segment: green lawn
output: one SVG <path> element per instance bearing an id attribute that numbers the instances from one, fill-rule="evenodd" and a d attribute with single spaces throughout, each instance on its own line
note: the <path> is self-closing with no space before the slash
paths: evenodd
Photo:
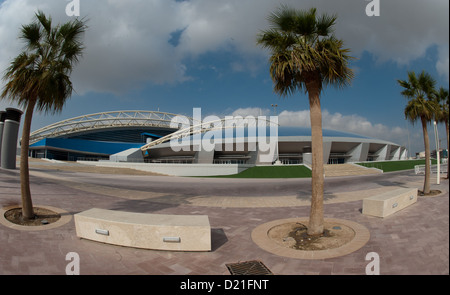
<path id="1" fill-rule="evenodd" d="M 247 169 L 242 172 L 238 174 L 233 175 L 215 176 L 213 177 L 230 178 L 307 178 L 311 177 L 311 171 L 306 167 L 302 165 L 297 165 L 293 166 L 258 166 Z"/>
<path id="2" fill-rule="evenodd" d="M 258 166 L 250 168 L 238 174 L 233 175 L 211 176 L 217 178 L 311 178 L 311 171 L 306 167 L 302 165 L 293 165 L 291 166 Z M 358 164 L 367 167 L 372 167 L 380 169 L 385 172 L 389 172 L 414 169 L 414 165 L 424 165 L 426 160 L 406 160 L 404 161 L 391 161 L 381 162 L 359 163 Z M 432 164 L 437 164 L 436 160 L 432 160 Z"/>
<path id="3" fill-rule="evenodd" d="M 414 169 L 414 166 L 418 165 L 422 165 L 426 164 L 424 159 L 422 160 L 415 160 L 393 161 L 380 162 L 366 163 L 356 163 L 360 165 L 371 168 L 377 168 L 383 170 L 383 172 L 390 172 L 397 171 Z M 432 159 L 432 165 L 437 164 L 437 161 L 434 159 Z"/>

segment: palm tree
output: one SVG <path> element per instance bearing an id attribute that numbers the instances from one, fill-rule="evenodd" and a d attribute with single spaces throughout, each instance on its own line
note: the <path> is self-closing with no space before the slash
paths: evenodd
<path id="1" fill-rule="evenodd" d="M 427 127 L 427 124 L 434 119 L 438 109 L 437 103 L 434 98 L 436 94 L 435 86 L 436 82 L 429 74 L 424 71 L 417 77 L 414 71 L 410 71 L 408 74 L 408 81 L 404 80 L 397 80 L 398 84 L 405 89 L 400 93 L 409 100 L 404 110 L 405 118 L 412 122 L 414 124 L 417 120 L 421 120 L 422 125 L 425 149 L 425 177 L 423 190 L 423 194 L 430 194 L 430 176 L 431 172 L 430 161 L 431 160 L 430 153 L 429 139 Z"/>
<path id="2" fill-rule="evenodd" d="M 258 35 L 257 42 L 261 47 L 271 50 L 270 65 L 270 72 L 274 85 L 274 92 L 282 96 L 287 96 L 303 90 L 309 95 L 312 147 L 312 196 L 308 231 L 308 235 L 319 235 L 323 233 L 323 203 L 324 181 L 323 158 L 322 118 L 320 96 L 323 86 L 332 85 L 339 88 L 349 85 L 354 76 L 353 72 L 349 66 L 350 59 L 349 50 L 343 48 L 343 42 L 333 36 L 333 30 L 337 17 L 324 14 L 320 16 L 316 15 L 316 8 L 305 11 L 293 9 L 283 5 L 275 12 L 269 15 L 268 19 L 272 26 L 269 30 L 263 31 Z"/>
<path id="3" fill-rule="evenodd" d="M 444 87 L 440 87 L 440 88 L 436 95 L 437 102 L 439 105 L 440 110 L 437 116 L 436 121 L 440 122 L 444 122 L 445 126 L 446 126 L 447 142 L 447 150 L 449 146 L 449 94 L 448 90 L 443 88 Z M 449 177 L 449 162 L 447 159 L 447 180 Z"/>
<path id="4" fill-rule="evenodd" d="M 25 114 L 21 145 L 20 171 L 21 183 L 22 215 L 25 220 L 34 218 L 34 213 L 30 191 L 28 157 L 31 122 L 34 110 L 55 113 L 61 111 L 67 99 L 71 96 L 73 89 L 69 76 L 82 54 L 83 48 L 81 38 L 86 29 L 84 21 L 78 19 L 53 27 L 51 17 L 47 17 L 42 11 L 37 11 L 34 21 L 30 24 L 22 26 L 19 37 L 25 44 L 24 50 L 12 61 L 3 78 L 6 82 L 0 98 L 8 98 L 26 110 Z"/>

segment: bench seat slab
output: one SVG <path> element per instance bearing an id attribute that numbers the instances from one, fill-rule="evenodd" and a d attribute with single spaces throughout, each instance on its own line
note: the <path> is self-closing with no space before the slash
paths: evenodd
<path id="1" fill-rule="evenodd" d="M 81 238 L 87 239 L 110 244 L 139 248 L 159 250 L 182 251 L 211 251 L 211 231 L 208 216 L 204 215 L 169 215 L 126 212 L 93 208 L 74 215 L 77 236 Z"/>
<path id="2" fill-rule="evenodd" d="M 409 188 L 403 188 L 384 193 L 378 195 L 363 199 L 363 207 L 362 214 L 369 215 L 379 217 L 386 217 L 407 207 L 417 202 L 418 190 Z"/>

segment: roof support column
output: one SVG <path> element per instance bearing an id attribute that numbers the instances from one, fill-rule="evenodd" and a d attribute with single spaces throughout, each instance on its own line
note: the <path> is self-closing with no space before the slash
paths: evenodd
<path id="1" fill-rule="evenodd" d="M 402 148 L 402 150 L 400 156 L 400 160 L 407 160 L 408 150 L 406 148 Z"/>
<path id="2" fill-rule="evenodd" d="M 194 159 L 194 163 L 201 164 L 213 164 L 214 156 L 214 150 L 210 151 L 209 151 L 202 148 L 200 150 L 195 153 Z"/>
<path id="3" fill-rule="evenodd" d="M 391 154 L 392 156 L 390 160 L 399 160 L 400 158 L 401 148 L 400 146 L 395 148 L 394 147 L 394 151 Z"/>
<path id="4" fill-rule="evenodd" d="M 332 143 L 331 141 L 323 141 L 323 162 L 324 164 L 328 163 L 331 151 Z"/>
<path id="5" fill-rule="evenodd" d="M 383 161 L 388 160 L 388 155 L 390 155 L 389 150 L 390 152 L 390 146 L 387 144 L 385 145 L 374 154 L 377 156 L 377 161 Z"/>
<path id="6" fill-rule="evenodd" d="M 360 143 L 360 144 L 351 150 L 348 154 L 348 155 L 352 156 L 346 161 L 349 162 L 360 162 L 367 161 L 369 150 L 370 143 Z"/>

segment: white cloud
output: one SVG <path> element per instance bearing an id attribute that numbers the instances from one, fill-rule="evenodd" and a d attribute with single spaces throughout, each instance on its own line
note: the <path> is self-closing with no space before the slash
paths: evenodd
<path id="1" fill-rule="evenodd" d="M 381 123 L 371 122 L 366 118 L 355 114 L 346 115 L 339 113 L 332 113 L 327 110 L 322 110 L 322 120 L 323 128 L 352 133 L 392 142 L 408 148 L 412 157 L 416 153 L 424 150 L 422 127 L 420 123 L 413 125 L 405 121 L 405 127 L 395 126 L 388 126 Z M 280 126 L 310 127 L 310 121 L 309 110 L 288 111 L 284 110 L 279 115 L 279 122 Z M 432 124 L 428 124 L 428 130 L 431 150 L 435 148 L 435 136 Z M 441 144 L 446 148 L 445 139 L 445 128 L 441 123 L 438 127 L 438 132 L 443 140 Z"/>
<path id="2" fill-rule="evenodd" d="M 438 51 L 439 56 L 439 60 L 437 61 L 436 66 L 438 73 L 444 77 L 448 82 L 449 78 L 449 49 L 448 44 L 447 42 L 447 46 L 441 46 Z"/>
<path id="3" fill-rule="evenodd" d="M 158 83 L 179 83 L 190 79 L 186 61 L 192 57 L 196 58 L 205 53 L 220 50 L 231 50 L 239 55 L 238 60 L 231 62 L 230 68 L 238 72 L 246 70 L 253 73 L 264 64 L 265 57 L 264 52 L 255 42 L 257 33 L 268 26 L 267 15 L 279 5 L 275 0 L 197 0 L 183 1 L 155 0 L 151 1 L 137 0 L 99 0 L 93 1 L 81 0 L 81 14 L 89 19 L 89 28 L 85 37 L 86 51 L 83 59 L 74 72 L 73 79 L 77 93 L 82 94 L 90 91 L 115 93 L 126 92 L 147 82 Z M 397 0 L 381 1 L 381 16 L 369 18 L 365 14 L 365 6 L 369 2 L 360 0 L 307 0 L 303 1 L 285 0 L 283 2 L 298 8 L 318 7 L 319 12 L 338 13 L 336 33 L 357 56 L 366 51 L 373 53 L 380 62 L 392 60 L 400 64 L 406 64 L 415 59 L 423 56 L 428 48 L 436 45 L 440 54 L 436 66 L 439 73 L 448 79 L 448 34 L 448 12 L 449 2 L 445 0 L 424 1 L 420 0 Z M 16 38 L 21 24 L 29 23 L 37 7 L 52 15 L 55 21 L 66 21 L 65 8 L 69 1 L 55 0 L 5 0 L 0 7 L 0 68 L 4 69 L 20 49 L 21 45 Z M 176 47 L 169 42 L 175 31 L 180 33 Z"/>
<path id="4" fill-rule="evenodd" d="M 349 115 L 344 115 L 340 113 L 331 113 L 327 110 L 322 110 L 322 123 L 324 129 L 329 129 L 348 132 L 395 142 L 401 144 L 403 144 L 397 140 L 404 140 L 400 138 L 406 134 L 406 130 L 399 127 L 389 127 L 383 124 L 370 122 L 365 118 L 355 114 Z M 279 122 L 281 126 L 287 126 L 310 127 L 310 121 L 309 110 L 300 110 L 298 111 L 284 111 L 279 114 Z"/>
<path id="5" fill-rule="evenodd" d="M 354 114 L 331 113 L 326 109 L 322 111 L 322 119 L 323 129 L 328 129 L 352 133 L 377 139 L 385 140 L 406 147 L 410 152 L 409 156 L 415 156 L 415 153 L 424 150 L 423 136 L 421 124 L 412 125 L 406 122 L 404 127 L 396 126 L 391 127 L 381 123 L 375 122 L 370 122 L 367 118 Z M 280 126 L 291 127 L 301 127 L 310 128 L 310 110 L 301 110 L 293 111 L 283 110 L 278 115 L 278 122 Z M 249 107 L 228 111 L 227 115 L 236 116 L 269 116 L 273 115 L 273 110 L 267 109 L 262 109 L 255 107 Z M 428 127 L 430 144 L 431 150 L 435 148 L 433 127 L 430 123 Z M 445 127 L 439 126 L 440 139 L 445 135 Z M 442 143 L 445 149 L 445 140 Z"/>
<path id="6" fill-rule="evenodd" d="M 310 127 L 310 114 L 309 110 L 293 111 L 285 111 L 287 110 L 283 111 L 279 114 L 279 122 L 280 126 L 291 126 L 306 127 Z"/>
<path id="7" fill-rule="evenodd" d="M 270 111 L 269 109 L 265 109 L 254 107 L 249 107 L 247 108 L 239 108 L 233 111 L 230 115 L 233 116 L 241 116 L 245 118 L 247 116 L 251 116 L 255 117 L 260 116 L 268 116 L 270 115 Z"/>
<path id="8" fill-rule="evenodd" d="M 393 142 L 402 145 L 406 145 L 408 141 L 407 137 L 408 129 L 397 126 L 390 127 L 380 123 L 374 123 L 365 118 L 355 114 L 348 115 L 344 115 L 340 113 L 331 113 L 327 110 L 322 110 L 322 120 L 323 128 L 352 133 Z M 293 127 L 310 127 L 310 110 L 302 110 L 292 111 L 284 110 L 278 114 L 278 122 L 280 126 Z M 240 108 L 230 112 L 232 116 L 269 116 L 274 114 L 270 109 L 262 109 L 254 107 L 250 107 L 246 108 Z"/>
<path id="9" fill-rule="evenodd" d="M 177 4 L 171 1 L 141 1 L 137 0 L 123 1 L 85 1 L 81 0 L 81 14 L 88 19 L 88 28 L 84 40 L 86 48 L 82 61 L 77 65 L 73 74 L 73 79 L 77 93 L 83 94 L 89 91 L 117 93 L 128 91 L 148 81 L 155 83 L 171 83 L 188 79 L 185 74 L 186 68 L 177 55 L 175 48 L 168 42 L 171 33 L 182 27 L 177 16 Z M 70 2 L 51 0 L 38 1 L 26 0 L 5 0 L 0 9 L 0 43 L 9 45 L 1 50 L 0 65 L 3 69 L 17 53 L 21 47 L 17 37 L 21 25 L 30 23 L 36 9 L 41 9 L 47 14 L 53 16 L 55 23 L 70 20 L 65 14 L 65 5 Z"/>

